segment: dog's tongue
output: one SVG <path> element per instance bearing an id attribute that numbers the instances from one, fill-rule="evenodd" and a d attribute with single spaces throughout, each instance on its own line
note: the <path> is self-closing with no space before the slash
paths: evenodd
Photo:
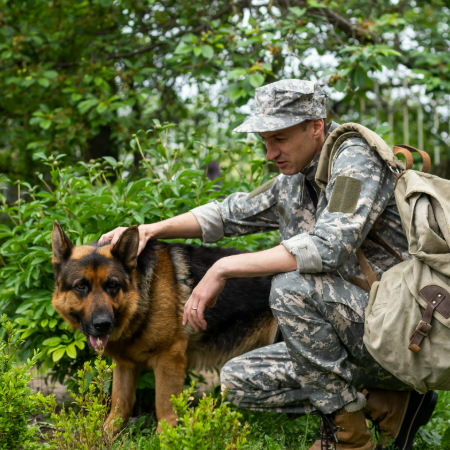
<path id="1" fill-rule="evenodd" d="M 99 350 L 100 348 L 105 349 L 106 346 L 109 339 L 109 335 L 102 335 L 95 337 L 91 335 L 89 336 L 90 342 L 91 344 L 94 349 L 95 350 Z"/>

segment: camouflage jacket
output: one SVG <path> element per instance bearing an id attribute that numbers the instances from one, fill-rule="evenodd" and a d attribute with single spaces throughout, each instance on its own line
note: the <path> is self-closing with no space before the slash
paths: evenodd
<path id="1" fill-rule="evenodd" d="M 394 196 L 394 176 L 385 163 L 363 138 L 352 137 L 342 143 L 335 155 L 331 177 L 325 192 L 320 190 L 314 180 L 320 154 L 315 157 L 300 173 L 289 176 L 281 174 L 250 194 L 241 192 L 232 194 L 220 203 L 216 201 L 191 210 L 201 225 L 203 242 L 216 242 L 224 236 L 237 236 L 279 229 L 281 242 L 289 252 L 296 257 L 298 269 L 301 273 L 314 273 L 338 271 L 342 277 L 363 276 L 354 252 L 361 246 L 375 273 L 379 275 L 399 262 L 393 256 L 376 243 L 366 237 L 372 228 L 404 258 L 409 258 L 408 244 L 403 232 Z M 333 131 L 338 125 L 332 121 L 329 132 Z"/>

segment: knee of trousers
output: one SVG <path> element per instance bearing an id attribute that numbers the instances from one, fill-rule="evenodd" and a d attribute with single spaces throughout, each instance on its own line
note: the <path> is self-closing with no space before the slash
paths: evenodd
<path id="1" fill-rule="evenodd" d="M 269 300 L 272 309 L 281 310 L 286 309 L 286 299 L 288 298 L 295 299 L 300 302 L 311 295 L 315 290 L 315 285 L 302 274 L 297 271 L 291 271 L 293 272 L 282 273 L 273 277 L 272 282 Z"/>
<path id="2" fill-rule="evenodd" d="M 241 365 L 237 362 L 238 358 L 234 358 L 226 363 L 222 368 L 220 375 L 220 379 L 222 390 L 227 389 L 230 391 L 238 390 L 241 386 L 241 381 L 239 375 L 241 369 Z"/>

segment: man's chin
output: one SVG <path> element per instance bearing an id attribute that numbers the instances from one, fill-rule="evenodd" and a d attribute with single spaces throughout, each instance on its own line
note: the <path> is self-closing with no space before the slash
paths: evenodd
<path id="1" fill-rule="evenodd" d="M 284 167 L 280 167 L 280 172 L 284 175 L 288 176 L 296 174 L 300 172 L 300 170 L 295 170 L 290 164 L 286 164 Z"/>

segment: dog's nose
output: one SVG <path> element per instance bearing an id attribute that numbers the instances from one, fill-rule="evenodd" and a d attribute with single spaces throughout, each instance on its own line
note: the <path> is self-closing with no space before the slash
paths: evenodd
<path id="1" fill-rule="evenodd" d="M 94 327 L 98 332 L 107 334 L 107 333 L 111 331 L 113 323 L 112 322 L 111 318 L 106 316 L 97 316 L 92 322 Z"/>

